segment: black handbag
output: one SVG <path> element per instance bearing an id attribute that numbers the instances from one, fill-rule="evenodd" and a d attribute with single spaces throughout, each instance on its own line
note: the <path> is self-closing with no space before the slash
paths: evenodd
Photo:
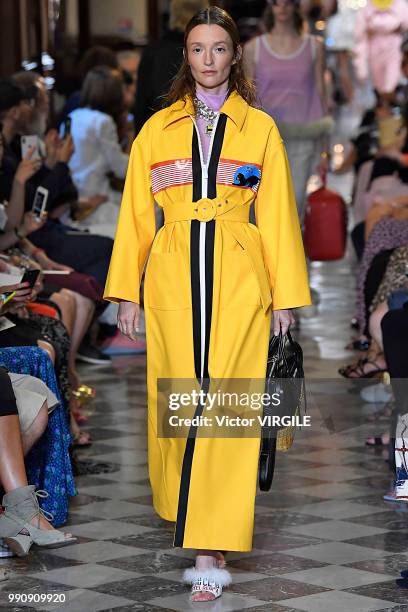
<path id="1" fill-rule="evenodd" d="M 280 334 L 271 338 L 269 345 L 266 375 L 266 383 L 265 392 L 272 396 L 279 391 L 283 391 L 285 399 L 281 407 L 286 415 L 293 416 L 300 413 L 301 406 L 305 398 L 303 360 L 303 352 L 301 346 L 292 339 L 290 332 L 285 335 Z M 278 429 L 266 423 L 262 428 L 262 434 L 259 464 L 259 486 L 262 491 L 270 491 L 274 472 L 276 450 L 286 451 L 292 446 L 294 434 L 294 426 L 290 425 L 282 429 Z M 269 405 L 264 407 L 263 416 L 272 416 L 280 413 L 278 408 Z M 284 379 L 292 379 L 285 384 Z"/>

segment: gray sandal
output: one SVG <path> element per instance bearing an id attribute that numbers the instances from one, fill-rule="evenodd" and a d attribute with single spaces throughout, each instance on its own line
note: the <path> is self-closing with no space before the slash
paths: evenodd
<path id="1" fill-rule="evenodd" d="M 24 556 L 28 554 L 32 543 L 47 548 L 55 548 L 70 545 L 78 540 L 73 537 L 67 538 L 63 532 L 56 530 L 45 530 L 40 528 L 40 516 L 42 515 L 49 521 L 53 520 L 53 516 L 39 507 L 38 499 L 48 497 L 48 492 L 40 490 L 36 491 L 33 485 L 18 488 L 4 495 L 2 504 L 6 510 L 0 516 L 0 536 L 9 547 L 19 556 Z M 38 519 L 37 526 L 32 525 L 30 521 L 37 516 Z"/>

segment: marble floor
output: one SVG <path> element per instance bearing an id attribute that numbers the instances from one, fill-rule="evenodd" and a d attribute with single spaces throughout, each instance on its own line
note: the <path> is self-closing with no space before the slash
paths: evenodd
<path id="1" fill-rule="evenodd" d="M 319 291 L 321 300 L 316 317 L 301 320 L 301 329 L 297 336 L 304 349 L 312 428 L 297 432 L 294 446 L 289 453 L 279 454 L 272 490 L 257 495 L 254 547 L 250 553 L 231 553 L 227 559 L 234 582 L 219 601 L 205 604 L 190 604 L 188 591 L 181 581 L 182 571 L 192 565 L 193 551 L 172 548 L 173 526 L 157 517 L 152 509 L 147 470 L 145 360 L 143 356 L 114 358 L 111 366 L 82 368 L 84 381 L 97 387 L 98 397 L 91 408 L 89 426 L 94 442 L 93 447 L 80 453 L 82 457 L 110 464 L 110 473 L 82 476 L 77 479 L 78 496 L 72 499 L 69 524 L 65 527 L 79 538 L 77 544 L 54 551 L 37 549 L 24 559 L 0 560 L 0 565 L 9 568 L 10 580 L 0 584 L 0 611 L 34 610 L 76 612 L 184 611 L 229 612 L 241 610 L 287 612 L 302 610 L 310 612 L 408 611 L 408 592 L 397 588 L 394 581 L 402 568 L 408 568 L 408 509 L 405 503 L 384 502 L 382 496 L 389 488 L 392 476 L 381 452 L 364 446 L 364 437 L 387 428 L 387 422 L 378 424 L 367 419 L 375 408 L 360 403 L 357 384 L 352 386 L 338 377 L 337 368 L 354 357 L 344 347 L 350 336 L 349 320 L 353 313 L 354 265 L 353 255 L 349 252 L 344 261 L 311 265 L 311 285 Z M 9 602 L 9 595 L 15 593 L 56 595 L 66 603 L 30 603 L 15 605 Z"/>

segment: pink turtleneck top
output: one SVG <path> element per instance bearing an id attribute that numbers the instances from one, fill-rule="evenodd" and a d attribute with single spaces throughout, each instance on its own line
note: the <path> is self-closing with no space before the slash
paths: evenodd
<path id="1" fill-rule="evenodd" d="M 198 99 L 205 103 L 209 107 L 216 112 L 218 112 L 226 99 L 227 93 L 217 94 L 210 94 L 197 90 L 196 94 Z M 196 120 L 201 142 L 204 163 L 207 163 L 208 152 L 211 139 L 211 135 L 206 134 L 206 129 L 207 123 L 204 118 L 198 116 Z"/>

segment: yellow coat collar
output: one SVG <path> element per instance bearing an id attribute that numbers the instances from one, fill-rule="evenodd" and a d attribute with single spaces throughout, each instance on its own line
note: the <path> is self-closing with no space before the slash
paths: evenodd
<path id="1" fill-rule="evenodd" d="M 236 91 L 233 91 L 224 103 L 219 112 L 226 114 L 236 125 L 239 130 L 241 130 L 246 117 L 249 105 Z M 174 103 L 168 108 L 164 118 L 163 128 L 165 129 L 171 124 L 190 115 L 194 115 L 194 106 L 191 98 L 187 97 L 186 99 L 180 100 Z"/>

